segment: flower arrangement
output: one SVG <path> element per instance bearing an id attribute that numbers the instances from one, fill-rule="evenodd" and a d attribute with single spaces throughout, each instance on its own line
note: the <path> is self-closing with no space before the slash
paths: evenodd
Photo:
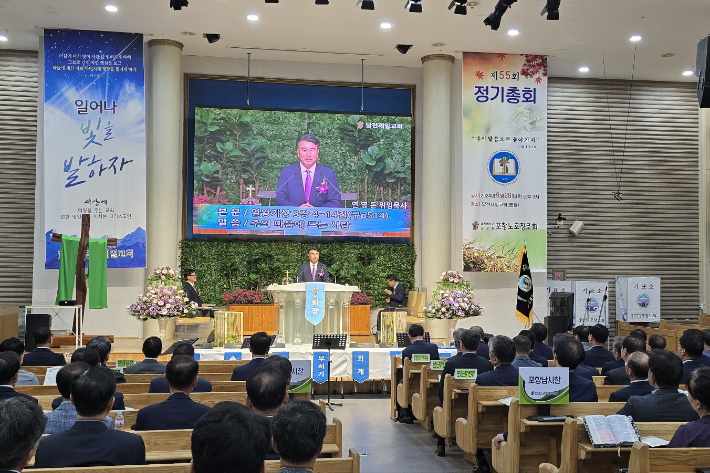
<path id="1" fill-rule="evenodd" d="M 197 308 L 197 303 L 189 301 L 182 290 L 178 290 L 176 286 L 162 285 L 149 288 L 146 294 L 139 294 L 136 303 L 129 305 L 127 308 L 130 315 L 140 320 L 177 317 L 195 317 L 198 315 Z"/>
<path id="2" fill-rule="evenodd" d="M 231 292 L 224 293 L 222 297 L 226 304 L 242 305 L 247 304 L 257 304 L 268 303 L 269 301 L 266 295 L 262 291 L 238 289 Z"/>
<path id="3" fill-rule="evenodd" d="M 160 267 L 155 269 L 151 275 L 148 280 L 148 286 L 151 287 L 158 286 L 158 285 L 179 287 L 181 285 L 179 277 L 178 272 L 169 267 Z"/>
<path id="4" fill-rule="evenodd" d="M 483 307 L 474 300 L 474 292 L 469 283 L 468 283 L 460 272 L 450 270 L 443 273 L 437 286 L 432 295 L 432 300 L 430 305 L 425 308 L 425 314 L 427 318 L 450 319 L 454 319 L 478 316 L 483 313 Z"/>
<path id="5" fill-rule="evenodd" d="M 352 294 L 350 304 L 353 305 L 372 305 L 374 299 L 368 296 L 364 293 L 357 293 L 357 292 Z"/>

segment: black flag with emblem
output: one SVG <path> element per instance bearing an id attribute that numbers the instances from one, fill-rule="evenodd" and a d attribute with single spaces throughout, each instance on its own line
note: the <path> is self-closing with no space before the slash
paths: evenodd
<path id="1" fill-rule="evenodd" d="M 517 293 L 516 314 L 516 318 L 528 327 L 531 325 L 532 318 L 534 314 L 533 307 L 533 282 L 527 255 L 526 246 L 523 246 L 519 253 L 519 277 Z"/>

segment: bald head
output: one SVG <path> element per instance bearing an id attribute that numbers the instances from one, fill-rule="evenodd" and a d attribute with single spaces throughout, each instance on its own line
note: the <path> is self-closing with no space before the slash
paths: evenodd
<path id="1" fill-rule="evenodd" d="M 636 351 L 628 355 L 626 362 L 627 372 L 631 380 L 638 379 L 648 379 L 649 361 L 649 356 L 646 352 L 640 351 Z"/>

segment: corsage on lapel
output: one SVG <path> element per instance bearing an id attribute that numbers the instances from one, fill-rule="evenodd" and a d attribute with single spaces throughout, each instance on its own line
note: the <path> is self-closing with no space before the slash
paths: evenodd
<path id="1" fill-rule="evenodd" d="M 328 191 L 328 185 L 326 180 L 324 178 L 320 185 L 316 187 L 317 190 L 319 195 L 326 194 Z"/>

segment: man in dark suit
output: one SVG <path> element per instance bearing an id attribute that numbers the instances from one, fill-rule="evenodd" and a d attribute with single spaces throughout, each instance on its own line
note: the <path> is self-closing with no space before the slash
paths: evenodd
<path id="1" fill-rule="evenodd" d="M 648 381 L 648 362 L 649 358 L 648 354 L 642 351 L 636 351 L 627 357 L 625 369 L 630 379 L 630 386 L 618 390 L 610 394 L 609 402 L 627 402 L 631 396 L 644 396 L 651 393 L 654 389 Z"/>
<path id="2" fill-rule="evenodd" d="M 315 247 L 311 247 L 308 252 L 308 257 L 309 261 L 302 263 L 299 267 L 297 273 L 297 282 L 330 282 L 328 267 L 324 264 L 319 262 L 320 250 Z"/>
<path id="3" fill-rule="evenodd" d="M 289 398 L 288 393 L 288 378 L 279 367 L 272 365 L 266 366 L 262 365 L 259 369 L 255 370 L 247 380 L 246 383 L 247 396 L 246 405 L 255 412 L 260 415 L 267 417 L 272 417 L 284 404 L 288 403 Z"/>
<path id="4" fill-rule="evenodd" d="M 183 272 L 185 281 L 183 284 L 183 288 L 185 295 L 189 300 L 191 302 L 195 302 L 198 306 L 202 308 L 203 304 L 200 294 L 195 287 L 197 277 L 194 269 L 188 269 Z"/>
<path id="5" fill-rule="evenodd" d="M 108 337 L 104 336 L 95 336 L 86 343 L 86 347 L 95 350 L 99 355 L 99 364 L 104 367 L 106 367 L 106 363 L 110 354 L 112 346 Z M 116 383 L 126 383 L 125 377 L 121 372 L 112 370 L 112 372 L 116 378 Z"/>
<path id="6" fill-rule="evenodd" d="M 480 326 L 472 326 L 471 329 L 478 332 L 480 337 L 480 342 L 478 348 L 476 352 L 479 356 L 487 360 L 490 360 L 490 356 L 489 352 L 490 350 L 487 342 L 487 338 L 483 328 Z"/>
<path id="7" fill-rule="evenodd" d="M 585 356 L 584 360 L 584 364 L 597 368 L 601 368 L 604 363 L 615 360 L 613 354 L 608 350 L 604 346 L 608 339 L 609 332 L 607 328 L 601 324 L 596 324 L 596 325 L 589 327 L 589 334 L 588 339 L 590 347 Z"/>
<path id="8" fill-rule="evenodd" d="M 334 170 L 317 163 L 319 157 L 320 143 L 317 137 L 307 134 L 297 138 L 297 155 L 300 162 L 283 168 L 279 178 L 275 199 L 277 206 L 306 207 L 341 207 L 341 193 Z"/>
<path id="9" fill-rule="evenodd" d="M 612 353 L 614 357 L 614 360 L 607 362 L 602 365 L 601 375 L 605 376 L 610 370 L 618 368 L 623 368 L 625 365 L 625 361 L 622 357 L 621 353 L 623 340 L 627 337 L 621 336 L 617 336 L 612 347 Z"/>
<path id="10" fill-rule="evenodd" d="M 231 378 L 232 381 L 246 381 L 251 373 L 261 366 L 264 360 L 266 355 L 269 351 L 271 343 L 271 337 L 264 332 L 256 332 L 250 338 L 249 349 L 252 354 L 252 359 L 247 364 L 234 368 Z"/>
<path id="11" fill-rule="evenodd" d="M 166 366 L 158 361 L 157 358 L 162 353 L 162 342 L 159 337 L 152 336 L 146 339 L 143 344 L 142 351 L 145 357 L 141 362 L 125 368 L 124 373 L 129 374 L 164 374 L 166 371 Z"/>
<path id="12" fill-rule="evenodd" d="M 405 290 L 403 286 L 394 274 L 390 274 L 385 277 L 390 289 L 384 290 L 389 297 L 385 298 L 389 308 L 400 308 L 406 306 L 407 298 Z M 383 309 L 378 313 L 377 322 L 378 339 L 381 329 L 381 313 L 392 309 Z"/>
<path id="13" fill-rule="evenodd" d="M 683 361 L 683 375 L 680 384 L 687 384 L 689 374 L 696 369 L 703 366 L 707 366 L 704 362 L 703 350 L 704 348 L 704 335 L 702 331 L 697 329 L 689 329 L 684 331 L 678 342 L 678 354 Z"/>
<path id="14" fill-rule="evenodd" d="M 280 456 L 280 471 L 292 473 L 311 473 L 315 468 L 315 463 L 322 450 L 323 444 L 327 429 L 326 416 L 314 403 L 307 401 L 295 401 L 284 406 L 275 415 L 272 420 L 273 445 Z"/>
<path id="15" fill-rule="evenodd" d="M 646 342 L 640 338 L 631 335 L 624 338 L 621 350 L 622 359 L 626 361 L 632 353 L 645 351 L 644 350 Z M 604 382 L 605 385 L 629 385 L 630 381 L 626 367 L 611 369 L 606 375 Z"/>
<path id="16" fill-rule="evenodd" d="M 228 473 L 236 471 L 243 473 L 260 473 L 264 471 L 264 461 L 271 445 L 270 421 L 266 417 L 260 416 L 244 406 L 235 402 L 225 401 L 217 404 L 197 422 L 192 434 L 191 447 L 192 458 L 191 473 Z"/>
<path id="17" fill-rule="evenodd" d="M 649 356 L 649 368 L 648 381 L 655 391 L 644 396 L 632 396 L 618 414 L 632 416 L 635 422 L 689 422 L 699 419 L 697 412 L 692 408 L 685 394 L 678 392 L 679 383 L 683 375 L 683 363 L 678 355 L 666 350 L 653 350 Z"/>
<path id="18" fill-rule="evenodd" d="M 495 367 L 494 370 L 477 375 L 476 384 L 480 386 L 518 386 L 518 369 L 511 364 L 516 355 L 516 346 L 512 339 L 503 335 L 496 335 L 490 341 L 490 356 L 492 365 Z"/>
<path id="19" fill-rule="evenodd" d="M 26 394 L 15 391 L 14 387 L 17 381 L 20 369 L 20 357 L 13 351 L 7 351 L 3 352 L 0 352 L 0 400 L 16 397 L 23 397 L 37 404 L 38 400 Z"/>
<path id="20" fill-rule="evenodd" d="M 168 384 L 166 381 L 165 376 L 160 376 L 152 379 L 149 388 L 149 393 L 169 393 L 170 389 Z M 194 347 L 188 343 L 181 343 L 174 347 L 172 357 L 181 356 L 188 356 L 194 359 Z M 212 386 L 211 382 L 203 378 L 198 377 L 196 386 L 192 390 L 192 392 L 212 392 Z"/>
<path id="21" fill-rule="evenodd" d="M 439 355 L 438 348 L 436 344 L 426 342 L 424 339 L 424 329 L 422 325 L 418 324 L 412 324 L 408 330 L 408 336 L 411 344 L 402 350 L 402 359 L 411 358 L 413 354 L 430 354 L 430 360 L 439 360 Z"/>
<path id="22" fill-rule="evenodd" d="M 188 395 L 197 384 L 199 364 L 193 357 L 182 355 L 173 357 L 167 364 L 165 378 L 170 388 L 170 396 L 163 402 L 144 407 L 138 411 L 135 425 L 133 430 L 160 430 L 193 429 L 198 419 L 208 411 L 209 407 L 194 401 Z"/>
<path id="23" fill-rule="evenodd" d="M 544 341 L 547 337 L 548 333 L 547 327 L 541 323 L 533 323 L 530 329 L 536 336 L 536 340 L 534 344 L 532 353 L 534 355 L 543 357 L 548 360 L 553 360 L 553 351 L 552 346 L 545 344 Z"/>
<path id="24" fill-rule="evenodd" d="M 579 340 L 576 340 L 570 336 L 565 334 L 556 341 L 553 350 L 553 354 L 556 365 L 562 367 L 567 367 L 570 371 L 569 377 L 570 393 L 570 402 L 597 402 L 598 398 L 594 382 L 590 379 L 586 379 L 576 373 L 576 368 L 581 364 L 585 357 L 585 352 L 583 346 Z"/>
<path id="25" fill-rule="evenodd" d="M 22 366 L 61 366 L 66 364 L 66 360 L 62 354 L 53 352 L 50 348 L 52 344 L 53 338 L 52 333 L 48 327 L 41 327 L 33 331 L 33 337 L 37 347 L 35 351 L 24 355 Z"/>
<path id="26" fill-rule="evenodd" d="M 18 397 L 0 401 L 0 444 L 2 448 L 2 454 L 0 454 L 0 473 L 20 472 L 27 465 L 35 453 L 36 447 L 44 431 L 46 419 L 42 410 L 37 403 Z"/>
<path id="27" fill-rule="evenodd" d="M 116 379 L 109 368 L 97 366 L 89 369 L 71 384 L 71 399 L 77 410 L 77 422 L 69 429 L 43 438 L 40 442 L 35 457 L 35 468 L 57 468 L 91 466 L 134 465 L 145 464 L 145 444 L 140 436 L 126 432 L 108 429 L 104 421 L 113 404 L 113 393 L 116 388 Z"/>
<path id="28" fill-rule="evenodd" d="M 550 353 L 550 358 L 548 359 L 542 356 L 536 355 L 534 352 L 534 347 L 537 342 L 537 338 L 534 332 L 530 330 L 521 330 L 519 333 L 520 336 L 526 336 L 530 341 L 530 345 L 531 349 L 528 356 L 533 361 L 540 364 L 543 367 L 547 367 L 549 362 L 552 358 L 552 353 Z M 546 347 L 547 345 L 542 344 Z"/>
<path id="29" fill-rule="evenodd" d="M 447 374 L 454 376 L 456 369 L 477 369 L 477 376 L 487 372 L 492 372 L 493 366 L 491 362 L 477 355 L 476 351 L 480 342 L 480 335 L 478 331 L 473 329 L 466 329 L 461 332 L 460 337 L 460 345 L 462 352 L 461 356 L 456 356 L 447 360 L 442 371 L 438 391 L 438 395 L 441 403 L 443 403 L 444 385 L 444 380 Z M 445 439 L 437 435 L 437 446 L 434 453 L 438 456 L 445 456 Z"/>

